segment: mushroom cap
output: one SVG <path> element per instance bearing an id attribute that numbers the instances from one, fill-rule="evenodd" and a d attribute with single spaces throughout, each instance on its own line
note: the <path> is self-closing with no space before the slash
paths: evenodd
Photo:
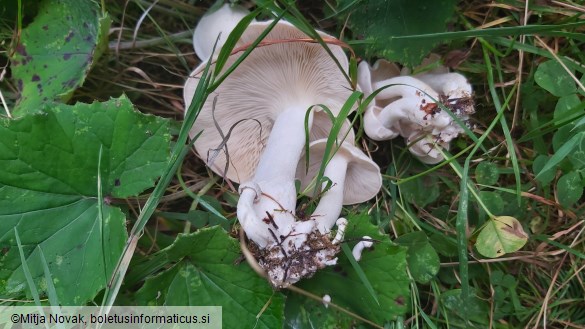
<path id="1" fill-rule="evenodd" d="M 358 66 L 358 85 L 363 92 L 368 96 L 373 92 L 373 85 L 378 82 L 397 76 L 401 74 L 400 68 L 396 64 L 383 59 L 380 59 L 375 62 L 373 66 L 370 66 L 366 61 L 362 61 Z"/>
<path id="2" fill-rule="evenodd" d="M 346 157 L 348 163 L 344 185 L 344 191 L 343 204 L 348 205 L 360 203 L 364 202 L 374 197 L 380 190 L 382 183 L 382 179 L 379 166 L 358 148 L 347 142 L 343 142 L 337 151 L 337 155 L 342 155 Z M 301 183 L 301 189 L 305 189 L 317 175 L 324 157 L 327 139 L 320 139 L 311 143 L 309 147 L 309 161 L 308 172 L 306 168 L 304 156 L 302 156 L 297 167 L 297 177 Z"/>
<path id="3" fill-rule="evenodd" d="M 250 54 L 223 82 L 207 99 L 191 132 L 192 137 L 204 130 L 195 143 L 196 152 L 215 172 L 223 176 L 226 166 L 226 156 L 224 151 L 214 151 L 224 141 L 215 125 L 220 127 L 224 136 L 231 132 L 226 144 L 229 156 L 229 167 L 224 177 L 236 182 L 243 182 L 252 178 L 274 122 L 282 111 L 295 107 L 304 112 L 313 104 L 324 104 L 336 116 L 352 91 L 349 83 L 335 62 L 320 44 L 307 42 L 278 42 L 309 37 L 288 22 L 280 21 L 268 34 L 264 40 L 271 43 L 256 48 Z M 240 47 L 251 44 L 266 28 L 271 22 L 251 23 L 235 47 Z M 190 105 L 193 94 L 206 63 L 202 63 L 190 76 L 185 84 L 184 93 L 186 108 Z M 329 48 L 344 70 L 348 72 L 348 60 L 341 47 L 329 44 Z M 229 68 L 244 52 L 238 52 L 229 57 L 223 70 Z M 323 137 L 322 132 L 326 129 L 316 129 L 314 123 L 310 133 L 312 140 Z M 214 112 L 215 123 L 212 114 L 213 101 L 216 97 L 217 101 Z M 322 38 L 333 38 L 321 31 Z M 321 107 L 314 107 L 315 114 L 319 112 Z M 329 120 L 313 120 L 317 123 Z"/>
<path id="4" fill-rule="evenodd" d="M 212 53 L 213 47 L 219 34 L 221 33 L 217 46 L 216 51 L 220 49 L 231 32 L 243 17 L 250 13 L 244 7 L 236 5 L 225 4 L 217 10 L 211 13 L 207 13 L 201 18 L 194 31 L 193 38 L 193 44 L 196 55 L 204 61 L 210 58 Z"/>

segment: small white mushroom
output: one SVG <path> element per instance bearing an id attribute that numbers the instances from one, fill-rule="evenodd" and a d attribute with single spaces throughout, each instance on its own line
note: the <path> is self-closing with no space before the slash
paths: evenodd
<path id="1" fill-rule="evenodd" d="M 368 236 L 363 236 L 362 239 L 365 239 L 364 240 L 357 243 L 354 247 L 352 251 L 352 254 L 356 261 L 360 261 L 362 256 L 362 253 L 365 248 L 369 248 L 373 246 L 373 241 L 371 241 L 372 238 Z"/>
<path id="2" fill-rule="evenodd" d="M 229 35 L 243 17 L 250 13 L 245 8 L 237 5 L 224 4 L 217 10 L 211 13 L 207 13 L 201 18 L 194 31 L 193 40 L 193 44 L 196 55 L 203 61 L 207 61 L 211 56 L 212 50 L 218 36 L 220 35 L 216 49 L 216 53 L 220 50 Z"/>
<path id="3" fill-rule="evenodd" d="M 339 218 L 336 222 L 337 227 L 338 229 L 335 237 L 332 241 L 332 244 L 338 244 L 342 242 L 344 237 L 346 228 L 348 224 L 348 223 L 347 219 L 343 218 Z"/>
<path id="4" fill-rule="evenodd" d="M 379 166 L 358 148 L 347 142 L 343 142 L 336 151 L 334 146 L 331 152 L 335 152 L 325 167 L 324 174 L 331 182 L 329 189 L 323 192 L 320 200 L 311 217 L 317 222 L 317 227 L 322 234 L 328 234 L 338 219 L 343 205 L 350 205 L 364 202 L 375 196 L 380 190 L 382 183 L 382 179 Z M 321 139 L 311 143 L 309 147 L 309 164 L 308 169 L 303 156 L 297 167 L 297 177 L 301 182 L 301 188 L 305 189 L 316 176 L 320 168 L 325 156 L 327 140 Z M 323 182 L 321 187 L 323 191 L 329 182 Z"/>
<path id="5" fill-rule="evenodd" d="M 330 301 L 331 303 L 331 299 L 330 295 L 327 294 L 322 297 L 323 303 L 323 305 L 326 307 L 324 308 L 328 308 Z"/>

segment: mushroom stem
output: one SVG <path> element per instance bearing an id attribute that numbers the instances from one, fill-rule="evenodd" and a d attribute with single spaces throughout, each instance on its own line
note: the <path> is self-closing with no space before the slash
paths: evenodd
<path id="1" fill-rule="evenodd" d="M 448 96 L 450 99 L 455 98 L 470 97 L 472 93 L 472 87 L 464 76 L 458 73 L 444 73 L 442 74 L 425 74 L 417 75 L 416 78 L 419 79 L 439 93 Z"/>
<path id="2" fill-rule="evenodd" d="M 307 225 L 295 225 L 296 190 L 294 182 L 297 163 L 305 143 L 304 132 L 304 120 L 307 106 L 299 105 L 303 108 L 291 107 L 280 114 L 274 123 L 265 148 L 261 156 L 252 181 L 242 184 L 240 188 L 241 193 L 237 208 L 238 218 L 249 238 L 263 248 L 269 245 L 277 245 L 283 242 L 281 237 L 287 237 L 294 233 L 308 233 L 313 229 Z M 285 252 L 293 245 L 297 247 L 304 242 L 306 237 L 294 238 L 294 244 L 282 243 Z M 312 123 L 312 114 L 309 114 L 309 129 Z M 253 186 L 258 186 L 258 191 L 255 191 Z M 257 197 L 253 198 L 256 193 Z"/>
<path id="3" fill-rule="evenodd" d="M 379 120 L 389 129 L 395 130 L 405 137 L 409 136 L 404 132 L 407 130 L 411 130 L 411 126 L 425 127 L 432 126 L 435 128 L 443 128 L 449 125 L 452 120 L 448 115 L 438 116 L 425 112 L 421 107 L 427 104 L 424 98 L 420 98 L 416 97 L 402 98 L 391 103 L 382 110 L 379 115 Z M 401 128 L 406 126 L 406 129 Z"/>
<path id="4" fill-rule="evenodd" d="M 273 126 L 265 147 L 258 164 L 254 177 L 255 181 L 271 180 L 279 178 L 294 181 L 298 160 L 305 145 L 305 130 L 304 123 L 306 110 L 310 106 L 297 106 L 286 110 L 278 116 Z M 312 124 L 313 112 L 309 112 L 309 123 L 308 128 L 311 129 Z"/>
<path id="5" fill-rule="evenodd" d="M 363 236 L 363 239 L 368 239 L 357 243 L 354 247 L 352 251 L 352 254 L 356 261 L 360 261 L 362 256 L 362 253 L 365 248 L 369 248 L 372 247 L 373 243 L 371 240 L 371 237 L 367 236 Z"/>
<path id="6" fill-rule="evenodd" d="M 341 212 L 344 194 L 344 185 L 348 162 L 345 156 L 339 152 L 333 156 L 327 165 L 324 172 L 324 176 L 328 177 L 332 184 L 328 190 L 325 190 L 328 184 L 327 181 L 322 184 L 322 189 L 325 191 L 321 197 L 320 201 L 312 215 L 315 219 L 320 233 L 325 234 L 329 233 L 332 227 L 333 227 Z"/>
<path id="7" fill-rule="evenodd" d="M 333 241 L 332 239 L 332 244 L 337 244 L 341 243 L 344 237 L 346 228 L 347 228 L 348 223 L 347 219 L 343 218 L 339 218 L 336 222 L 338 229 L 336 236 L 335 237 Z"/>

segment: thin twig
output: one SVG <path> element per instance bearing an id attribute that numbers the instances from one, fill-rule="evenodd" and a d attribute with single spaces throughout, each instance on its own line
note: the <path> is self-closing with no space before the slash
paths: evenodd
<path id="1" fill-rule="evenodd" d="M 123 42 L 114 41 L 109 44 L 109 49 L 114 50 L 123 49 L 121 50 L 144 48 L 149 47 L 164 43 L 168 40 L 176 40 L 181 39 L 188 38 L 192 36 L 192 31 L 183 31 L 176 33 L 172 34 L 162 37 L 158 37 L 146 40 L 141 40 L 137 41 L 135 40 L 131 41 Z"/>

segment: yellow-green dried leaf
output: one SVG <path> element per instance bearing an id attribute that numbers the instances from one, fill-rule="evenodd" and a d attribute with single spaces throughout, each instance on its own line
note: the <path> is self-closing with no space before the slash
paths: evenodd
<path id="1" fill-rule="evenodd" d="M 516 218 L 508 216 L 501 216 L 491 219 L 481 231 L 478 236 L 476 243 L 476 247 L 479 253 L 486 257 L 495 258 L 518 250 L 524 246 L 528 237 L 519 221 Z"/>

